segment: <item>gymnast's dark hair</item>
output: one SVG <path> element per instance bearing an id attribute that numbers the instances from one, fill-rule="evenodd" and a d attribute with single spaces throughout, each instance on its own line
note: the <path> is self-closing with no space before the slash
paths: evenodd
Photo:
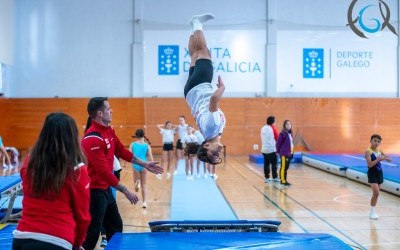
<path id="1" fill-rule="evenodd" d="M 58 195 L 68 177 L 75 181 L 74 167 L 83 162 L 87 162 L 81 148 L 78 137 L 78 129 L 74 119 L 65 113 L 58 112 L 56 113 L 50 113 L 46 118 L 38 139 L 31 152 L 27 168 L 27 180 L 26 184 L 32 188 L 34 194 L 38 197 L 45 195 Z"/>
<path id="2" fill-rule="evenodd" d="M 186 144 L 184 150 L 184 155 L 187 156 L 196 154 L 198 159 L 201 161 L 214 165 L 219 164 L 223 161 L 222 160 L 219 156 L 215 162 L 214 162 L 210 159 L 209 159 L 207 154 L 207 150 L 204 146 L 207 141 L 205 141 L 201 144 L 196 143 L 198 142 L 186 142 Z"/>
<path id="3" fill-rule="evenodd" d="M 93 120 L 96 116 L 98 111 L 103 109 L 105 105 L 104 104 L 105 101 L 109 101 L 107 97 L 94 97 L 89 100 L 87 107 L 87 111 L 89 115 L 86 126 L 85 130 L 85 134 L 87 130 L 88 130 L 92 123 L 92 118 Z"/>
<path id="4" fill-rule="evenodd" d="M 145 133 L 143 129 L 138 129 L 135 131 L 135 135 L 133 136 L 132 137 L 140 139 L 140 138 L 144 138 L 150 146 L 151 144 L 151 143 L 149 139 L 145 136 Z"/>

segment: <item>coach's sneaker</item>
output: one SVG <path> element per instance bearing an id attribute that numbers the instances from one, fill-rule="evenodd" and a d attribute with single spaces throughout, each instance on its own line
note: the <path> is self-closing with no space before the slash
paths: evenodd
<path id="1" fill-rule="evenodd" d="M 271 178 L 266 178 L 265 181 L 265 183 L 269 183 L 273 181 L 273 179 Z"/>
<path id="2" fill-rule="evenodd" d="M 108 243 L 106 238 L 104 237 L 103 236 L 100 244 L 100 247 L 105 248 L 106 247 Z"/>
<path id="3" fill-rule="evenodd" d="M 273 181 L 276 182 L 280 182 L 280 179 L 278 178 L 273 178 Z"/>
<path id="4" fill-rule="evenodd" d="M 370 218 L 371 219 L 376 220 L 380 217 L 374 212 L 371 212 L 369 216 Z"/>

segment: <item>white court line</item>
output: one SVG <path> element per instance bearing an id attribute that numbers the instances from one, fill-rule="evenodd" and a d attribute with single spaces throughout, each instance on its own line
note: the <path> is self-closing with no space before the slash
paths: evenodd
<path id="1" fill-rule="evenodd" d="M 344 204 L 350 204 L 360 206 L 365 206 L 370 207 L 370 205 L 368 202 L 360 204 L 361 203 L 357 203 L 342 201 L 340 200 L 341 198 L 353 196 L 367 196 L 369 200 L 371 193 L 366 193 L 354 194 L 338 196 L 333 198 L 333 201 Z M 251 165 L 246 163 L 245 165 L 254 173 L 259 176 L 263 178 L 263 173 L 262 173 L 256 169 Z M 392 208 L 392 207 L 396 208 L 399 207 L 395 205 L 387 206 L 383 205 L 379 205 L 379 207 L 385 207 Z M 325 200 L 320 200 L 323 201 L 327 201 Z"/>
<path id="2" fill-rule="evenodd" d="M 342 155 L 344 156 L 357 159 L 365 160 L 365 158 L 361 157 L 354 156 L 345 154 Z M 396 166 L 397 168 L 398 165 L 386 162 L 384 162 L 384 164 L 392 166 Z"/>
<path id="3" fill-rule="evenodd" d="M 355 194 L 345 195 L 334 197 L 333 201 L 344 204 L 349 204 L 361 206 L 366 206 L 370 207 L 369 200 L 370 195 L 371 197 L 371 193 L 361 193 L 359 194 Z M 354 203 L 350 201 L 348 202 L 339 200 L 341 199 L 341 198 L 353 196 L 367 196 L 368 194 L 368 202 L 360 204 L 361 203 Z M 386 206 L 384 205 L 379 205 L 379 207 L 397 208 L 399 207 L 395 205 Z"/>
<path id="4" fill-rule="evenodd" d="M 365 244 L 365 246 L 372 246 L 387 245 L 395 245 L 399 244 L 400 246 L 400 242 L 389 242 L 391 243 L 386 243 L 372 244 Z"/>

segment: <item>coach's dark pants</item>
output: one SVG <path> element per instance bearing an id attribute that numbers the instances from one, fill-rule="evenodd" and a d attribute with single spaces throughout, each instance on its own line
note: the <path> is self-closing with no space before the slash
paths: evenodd
<path id="1" fill-rule="evenodd" d="M 31 239 L 18 239 L 14 238 L 13 241 L 12 246 L 12 250 L 60 250 L 65 250 L 65 248 L 49 243 L 37 240 Z M 4 249 L 2 248 L 0 248 L 0 249 Z"/>
<path id="2" fill-rule="evenodd" d="M 91 201 L 90 202 L 90 206 L 91 222 L 88 229 L 86 239 L 83 246 L 86 250 L 93 250 L 96 246 L 99 237 L 102 224 L 106 232 L 108 242 L 116 232 L 122 232 L 123 228 L 123 225 L 121 217 L 119 213 L 115 198 L 112 194 L 110 186 L 107 190 L 97 189 L 91 189 L 90 194 Z"/>

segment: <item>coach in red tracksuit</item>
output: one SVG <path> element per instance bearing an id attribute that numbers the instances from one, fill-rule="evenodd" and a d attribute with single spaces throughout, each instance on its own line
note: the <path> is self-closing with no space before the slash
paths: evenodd
<path id="1" fill-rule="evenodd" d="M 119 213 L 115 198 L 112 194 L 110 186 L 123 193 L 130 202 L 136 204 L 138 200 L 137 196 L 126 188 L 113 174 L 113 169 L 114 155 L 124 160 L 144 167 L 149 171 L 157 174 L 164 172 L 157 162 L 145 162 L 137 158 L 128 150 L 124 146 L 116 135 L 114 129 L 109 125 L 112 120 L 112 110 L 107 98 L 103 97 L 96 97 L 89 100 L 87 108 L 89 116 L 87 130 L 82 141 L 82 147 L 86 155 L 88 162 L 88 172 L 91 180 L 90 187 L 90 206 L 91 222 L 88 229 L 86 240 L 83 246 L 86 250 L 90 250 L 94 249 L 98 240 L 102 224 L 107 234 L 107 240 L 111 239 L 115 232 L 122 232 L 123 226 L 121 217 Z"/>

